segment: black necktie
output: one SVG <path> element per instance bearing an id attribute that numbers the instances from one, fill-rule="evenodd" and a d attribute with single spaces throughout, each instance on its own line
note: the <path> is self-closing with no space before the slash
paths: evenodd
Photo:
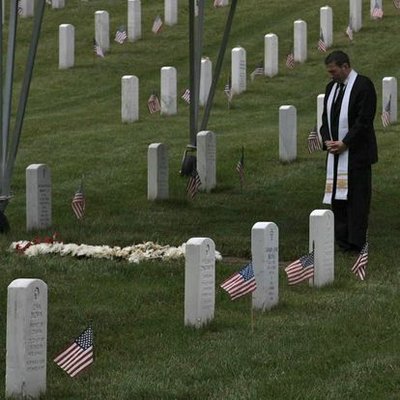
<path id="1" fill-rule="evenodd" d="M 339 87 L 337 96 L 333 106 L 333 112 L 335 116 L 339 116 L 340 112 L 340 109 L 344 94 L 345 90 L 345 86 L 343 83 L 339 83 Z"/>

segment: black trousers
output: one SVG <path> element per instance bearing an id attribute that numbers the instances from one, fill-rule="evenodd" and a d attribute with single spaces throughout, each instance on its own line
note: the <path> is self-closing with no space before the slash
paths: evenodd
<path id="1" fill-rule="evenodd" d="M 349 170 L 348 179 L 348 198 L 346 201 L 342 200 L 334 200 L 335 188 L 333 192 L 332 209 L 335 219 L 335 238 L 338 245 L 345 249 L 361 250 L 367 239 L 368 219 L 371 200 L 371 166 Z M 337 162 L 335 162 L 335 174 L 334 181 L 336 181 Z M 336 186 L 336 182 L 334 182 L 334 189 Z"/>

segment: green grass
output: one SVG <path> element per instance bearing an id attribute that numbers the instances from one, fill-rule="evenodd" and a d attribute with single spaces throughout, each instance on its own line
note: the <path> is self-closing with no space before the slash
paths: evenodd
<path id="1" fill-rule="evenodd" d="M 134 266 L 122 261 L 91 260 L 53 257 L 28 258 L 7 252 L 11 241 L 59 232 L 64 242 L 117 245 L 122 246 L 149 240 L 177 246 L 194 236 L 211 237 L 224 256 L 250 259 L 250 228 L 258 221 L 274 221 L 279 227 L 281 262 L 286 263 L 305 253 L 308 247 L 308 221 L 310 212 L 321 206 L 325 169 L 325 154 L 308 154 L 305 141 L 316 120 L 316 96 L 323 92 L 328 79 L 323 63 L 324 56 L 315 49 L 319 34 L 319 7 L 325 5 L 309 0 L 287 2 L 251 0 L 239 4 L 208 128 L 217 134 L 217 188 L 210 194 L 201 194 L 191 203 L 185 198 L 186 181 L 178 175 L 181 160 L 189 135 L 188 107 L 180 100 L 176 117 L 149 115 L 146 102 L 152 90 L 159 88 L 159 69 L 170 64 L 178 69 L 178 93 L 188 86 L 187 2 L 180 1 L 179 23 L 154 37 L 149 29 L 156 14 L 163 14 L 163 1 L 142 2 L 143 40 L 121 46 L 113 43 L 104 61 L 92 56 L 95 10 L 109 10 L 111 31 L 126 22 L 126 2 L 111 0 L 69 0 L 64 10 L 46 9 L 19 151 L 12 183 L 14 196 L 6 211 L 13 230 L 0 238 L 0 339 L 5 349 L 7 288 L 11 280 L 22 277 L 42 278 L 49 286 L 48 381 L 47 399 L 146 399 L 399 399 L 400 372 L 398 311 L 399 307 L 398 233 L 400 228 L 399 193 L 399 124 L 383 131 L 380 121 L 383 76 L 400 77 L 398 30 L 399 14 L 388 1 L 383 21 L 369 21 L 368 8 L 364 3 L 364 26 L 351 44 L 343 33 L 349 18 L 343 0 L 330 1 L 334 16 L 334 48 L 349 52 L 355 70 L 371 77 L 378 92 L 378 113 L 375 120 L 380 159 L 374 168 L 374 187 L 369 233 L 371 250 L 367 282 L 361 283 L 349 272 L 354 258 L 336 253 L 334 284 L 319 291 L 305 286 L 289 288 L 282 270 L 280 278 L 280 303 L 273 311 L 255 315 L 254 334 L 250 328 L 250 298 L 231 302 L 226 294 L 217 290 L 215 320 L 207 327 L 198 331 L 183 327 L 184 263 L 150 262 Z M 232 108 L 228 110 L 223 90 L 230 66 L 230 49 L 239 44 L 247 50 L 248 74 L 263 57 L 263 36 L 270 32 L 278 34 L 280 46 L 280 76 L 248 82 L 248 91 L 234 98 Z M 42 232 L 25 232 L 25 168 L 32 163 L 45 163 L 51 168 L 53 187 L 53 227 Z M 96 361 L 89 375 L 72 381 L 50 360 L 66 343 L 84 329 L 89 319 L 93 320 L 96 344 Z M 170 157 L 170 200 L 147 202 L 147 146 L 155 142 L 167 143 Z M 278 107 L 292 103 L 298 111 L 298 159 L 289 165 L 278 161 Z M 120 124 L 120 82 L 122 75 L 134 74 L 140 78 L 140 121 L 133 124 Z M 284 57 L 292 46 L 293 20 L 302 19 L 308 23 L 309 59 L 292 71 L 285 68 Z M 227 11 L 207 4 L 204 52 L 215 63 Z M 58 27 L 62 23 L 75 24 L 76 46 L 74 69 L 58 71 Z M 18 29 L 16 89 L 20 88 L 32 20 L 22 20 Z M 71 212 L 70 201 L 84 173 L 87 210 L 85 221 L 78 225 Z M 246 183 L 242 194 L 235 168 L 242 144 L 245 148 Z M 223 261 L 216 266 L 217 284 L 242 265 Z M 0 393 L 4 387 L 5 351 L 0 354 Z"/>

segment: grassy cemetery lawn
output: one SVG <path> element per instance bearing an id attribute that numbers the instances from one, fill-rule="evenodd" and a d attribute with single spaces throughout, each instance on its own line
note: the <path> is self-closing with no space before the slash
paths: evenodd
<path id="1" fill-rule="evenodd" d="M 191 202 L 186 195 L 186 179 L 178 175 L 189 134 L 189 106 L 178 98 L 178 115 L 165 117 L 147 112 L 147 100 L 153 90 L 159 91 L 161 66 L 176 66 L 178 73 L 178 97 L 188 86 L 188 2 L 179 1 L 179 22 L 155 35 L 150 31 L 155 16 L 164 12 L 164 1 L 142 2 L 142 40 L 121 45 L 113 41 L 115 30 L 126 22 L 126 2 L 107 0 L 69 0 L 63 10 L 46 8 L 20 146 L 12 182 L 13 198 L 6 210 L 12 231 L 0 237 L 0 341 L 6 349 L 7 287 L 16 278 L 40 278 L 48 284 L 48 352 L 46 400 L 109 399 L 398 399 L 400 387 L 399 256 L 400 208 L 399 123 L 383 128 L 381 121 L 383 77 L 400 77 L 398 30 L 400 11 L 386 1 L 383 20 L 374 21 L 369 18 L 369 2 L 364 2 L 363 27 L 351 43 L 344 32 L 348 23 L 348 4 L 342 0 L 331 0 L 334 18 L 333 48 L 347 51 L 356 71 L 372 78 L 378 94 L 378 109 L 375 121 L 380 160 L 373 168 L 373 194 L 369 231 L 370 248 L 366 282 L 359 281 L 350 271 L 356 256 L 335 252 L 335 283 L 316 290 L 304 284 L 289 288 L 282 268 L 279 279 L 279 305 L 271 311 L 254 314 L 254 332 L 251 328 L 250 295 L 232 302 L 224 291 L 216 289 L 215 319 L 206 327 L 198 330 L 183 327 L 184 260 L 133 264 L 126 261 L 52 256 L 28 257 L 8 251 L 11 242 L 57 233 L 64 243 L 122 246 L 149 241 L 177 246 L 194 237 L 211 237 L 224 258 L 215 265 L 217 286 L 251 259 L 251 227 L 258 221 L 274 221 L 279 229 L 279 259 L 283 267 L 308 251 L 308 228 L 310 212 L 321 207 L 325 177 L 325 153 L 307 153 L 307 136 L 316 123 L 316 103 L 328 80 L 323 61 L 325 54 L 316 51 L 319 34 L 319 5 L 311 0 L 276 1 L 250 0 L 239 3 L 208 127 L 217 137 L 217 188 L 208 194 L 201 193 Z M 230 73 L 230 49 L 238 45 L 246 49 L 248 76 L 264 56 L 264 35 L 271 32 L 279 36 L 279 74 L 273 78 L 248 79 L 246 92 L 234 97 L 230 108 L 223 90 Z M 26 233 L 25 190 L 25 168 L 38 162 L 49 166 L 52 177 L 53 228 Z M 88 372 L 73 380 L 52 362 L 55 355 L 87 326 L 89 320 L 93 322 L 96 360 Z M 166 143 L 169 155 L 169 200 L 147 201 L 147 150 L 150 143 Z M 278 113 L 280 105 L 293 105 L 297 108 L 298 144 L 296 161 L 286 164 L 279 162 Z M 214 9 L 208 0 L 205 13 L 204 55 L 215 63 L 228 8 Z M 136 75 L 140 81 L 140 120 L 132 124 L 121 124 L 121 76 Z M 293 45 L 293 23 L 298 18 L 308 24 L 308 60 L 292 70 L 285 67 L 285 59 Z M 58 70 L 58 27 L 65 22 L 75 26 L 75 66 L 67 70 Z M 109 11 L 111 49 L 102 60 L 93 54 L 94 11 Z M 18 27 L 16 95 L 21 85 L 32 19 L 21 19 Z M 86 208 L 84 221 L 77 221 L 69 206 L 83 174 Z M 242 190 L 235 168 L 244 145 L 245 182 Z M 0 353 L 0 393 L 5 386 L 5 350 Z"/>

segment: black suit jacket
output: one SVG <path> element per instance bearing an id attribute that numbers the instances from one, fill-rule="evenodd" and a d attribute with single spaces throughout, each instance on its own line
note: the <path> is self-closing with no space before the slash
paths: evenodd
<path id="1" fill-rule="evenodd" d="M 358 75 L 353 85 L 349 100 L 348 117 L 349 131 L 343 139 L 343 142 L 348 146 L 349 152 L 349 169 L 361 168 L 375 163 L 378 159 L 376 138 L 373 123 L 376 111 L 377 98 L 374 86 L 370 79 L 362 75 Z M 327 103 L 329 95 L 334 85 L 332 80 L 326 87 L 324 102 L 324 109 L 322 119 L 322 125 L 320 131 L 323 141 L 330 140 L 327 117 Z"/>

